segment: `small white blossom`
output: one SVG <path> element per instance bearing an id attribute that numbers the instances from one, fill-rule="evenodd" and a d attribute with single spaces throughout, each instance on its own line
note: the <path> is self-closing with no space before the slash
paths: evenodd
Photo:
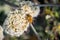
<path id="1" fill-rule="evenodd" d="M 30 1 L 23 1 L 21 2 L 20 3 L 20 8 L 21 8 L 23 13 L 28 14 L 29 14 L 33 17 L 35 17 L 39 14 L 40 10 L 41 9 L 37 6 L 35 6 L 33 5 L 35 4 Z"/>
<path id="2" fill-rule="evenodd" d="M 47 20 L 51 18 L 51 16 L 50 15 L 46 15 L 46 17 L 45 17 Z"/>
<path id="3" fill-rule="evenodd" d="M 0 40 L 3 40 L 4 36 L 3 33 L 3 29 L 0 25 Z"/>
<path id="4" fill-rule="evenodd" d="M 6 33 L 12 36 L 17 36 L 18 37 L 24 33 L 24 31 L 26 31 L 29 26 L 29 24 L 28 20 L 25 19 L 25 15 L 24 15 L 20 13 L 19 14 L 17 10 L 13 11 L 15 12 L 10 12 L 7 17 L 3 25 L 3 27 Z"/>

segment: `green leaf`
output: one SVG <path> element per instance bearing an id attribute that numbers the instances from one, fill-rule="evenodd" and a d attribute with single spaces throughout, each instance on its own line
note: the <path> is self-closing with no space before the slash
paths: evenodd
<path id="1" fill-rule="evenodd" d="M 59 13 L 57 12 L 56 11 L 54 16 L 57 18 L 59 18 Z"/>

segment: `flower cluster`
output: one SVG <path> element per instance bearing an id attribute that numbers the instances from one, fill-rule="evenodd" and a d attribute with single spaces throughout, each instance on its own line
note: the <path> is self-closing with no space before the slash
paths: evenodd
<path id="1" fill-rule="evenodd" d="M 26 20 L 25 15 L 18 13 L 17 13 L 16 9 L 13 13 L 12 11 L 10 14 L 9 13 L 3 25 L 3 29 L 4 28 L 6 33 L 11 35 L 12 36 L 20 36 L 25 30 L 26 32 L 28 25 L 29 27 L 29 22 Z"/>
<path id="2" fill-rule="evenodd" d="M 20 7 L 19 8 L 14 10 L 14 11 L 9 12 L 9 13 L 3 25 L 4 31 L 8 34 L 12 36 L 17 36 L 18 37 L 24 33 L 24 31 L 26 31 L 29 26 L 29 23 L 33 23 L 32 22 L 33 17 L 36 17 L 38 15 L 39 11 L 39 7 L 35 6 L 33 6 L 33 3 L 29 1 L 24 1 L 20 3 Z"/>
<path id="3" fill-rule="evenodd" d="M 20 6 L 23 13 L 31 15 L 33 17 L 37 17 L 38 13 L 39 15 L 40 10 L 39 6 L 34 6 L 34 3 L 33 3 L 29 1 L 24 1 L 20 3 Z"/>
<path id="4" fill-rule="evenodd" d="M 3 33 L 3 29 L 0 25 L 0 40 L 3 40 L 4 36 Z"/>

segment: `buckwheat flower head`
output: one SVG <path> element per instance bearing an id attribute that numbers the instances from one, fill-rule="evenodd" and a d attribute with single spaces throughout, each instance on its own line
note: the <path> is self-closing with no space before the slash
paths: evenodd
<path id="1" fill-rule="evenodd" d="M 39 13 L 40 11 L 39 6 L 34 6 L 35 4 L 30 1 L 24 1 L 20 2 L 20 7 L 23 13 L 28 14 L 29 14 L 33 17 L 36 17 Z"/>
<path id="2" fill-rule="evenodd" d="M 18 13 L 18 10 L 16 10 L 14 11 L 9 13 L 3 25 L 3 27 L 6 33 L 12 36 L 14 36 L 18 37 L 24 33 L 24 31 L 26 31 L 29 26 L 29 22 L 25 19 L 25 15 L 24 15 L 20 13 Z"/>
<path id="3" fill-rule="evenodd" d="M 3 33 L 3 29 L 0 25 L 0 40 L 3 40 L 4 36 Z"/>

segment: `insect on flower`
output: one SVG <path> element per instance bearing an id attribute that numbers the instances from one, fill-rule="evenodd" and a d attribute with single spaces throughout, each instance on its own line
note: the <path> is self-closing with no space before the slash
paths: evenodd
<path id="1" fill-rule="evenodd" d="M 33 22 L 33 19 L 31 15 L 27 14 L 26 13 L 26 18 L 30 24 L 31 23 Z"/>

